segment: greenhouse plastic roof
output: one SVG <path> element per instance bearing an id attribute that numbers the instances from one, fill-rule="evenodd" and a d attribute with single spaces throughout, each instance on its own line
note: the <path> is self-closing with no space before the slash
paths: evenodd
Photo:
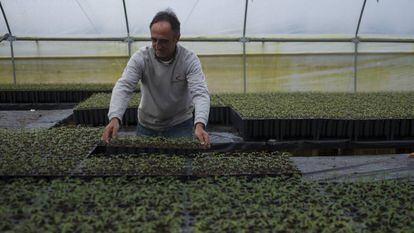
<path id="1" fill-rule="evenodd" d="M 13 35 L 19 37 L 127 37 L 127 30 L 123 4 L 123 0 L 0 0 L 3 7 Z M 246 36 L 250 37 L 297 36 L 317 35 L 325 37 L 354 36 L 364 0 L 248 0 Z M 125 0 L 131 36 L 144 37 L 149 37 L 149 23 L 157 11 L 169 8 L 174 9 L 181 22 L 182 28 L 181 35 L 191 37 L 241 37 L 243 33 L 244 14 L 246 1 L 240 0 L 161 0 L 157 1 L 149 0 Z M 359 32 L 359 36 L 386 37 L 414 37 L 414 16 L 412 12 L 414 8 L 414 0 L 367 0 L 366 5 Z M 7 30 L 3 16 L 0 17 L 0 33 L 5 34 Z"/>

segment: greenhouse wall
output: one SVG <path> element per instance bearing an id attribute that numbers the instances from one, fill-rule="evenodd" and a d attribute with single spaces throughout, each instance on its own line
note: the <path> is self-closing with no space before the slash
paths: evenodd
<path id="1" fill-rule="evenodd" d="M 132 54 L 141 47 L 150 44 L 148 25 L 156 11 L 170 8 L 176 12 L 181 21 L 182 45 L 194 51 L 200 58 L 211 92 L 311 91 L 379 91 L 414 90 L 412 79 L 414 54 L 414 28 L 413 1 L 405 0 L 392 1 L 388 0 L 318 0 L 310 2 L 305 0 L 288 1 L 284 0 L 209 1 L 199 0 L 171 1 L 125 0 L 125 13 L 123 1 L 113 0 L 100 1 L 94 0 L 77 1 L 67 0 L 58 3 L 51 0 L 38 1 L 0 0 L 6 14 L 0 20 L 0 34 L 4 35 L 9 32 L 5 22 L 6 15 L 16 40 L 12 40 L 14 49 L 16 83 L 114 83 L 120 76 L 128 60 L 128 39 L 132 40 L 130 46 Z M 0 83 L 13 83 L 13 70 L 10 38 L 0 42 Z M 383 40 L 407 40 L 402 43 L 362 41 L 369 38 Z M 77 37 L 80 41 L 63 41 Z M 59 41 L 47 40 L 47 38 L 61 39 Z M 93 41 L 94 37 L 103 41 Z"/>
<path id="2" fill-rule="evenodd" d="M 270 43 L 252 42 L 247 44 L 247 92 L 277 91 L 353 91 L 353 43 Z M 15 42 L 16 66 L 17 83 L 114 83 L 120 76 L 128 60 L 126 43 L 109 42 Z M 411 78 L 414 71 L 414 45 L 404 44 L 361 43 L 359 47 L 358 66 L 358 91 L 381 91 L 414 90 L 414 83 Z M 243 64 L 241 44 L 236 42 L 182 42 L 185 46 L 193 50 L 199 55 L 207 80 L 211 92 L 243 92 Z M 13 77 L 10 57 L 5 56 L 0 59 L 0 83 L 12 83 Z M 2 54 L 10 55 L 8 43 L 2 43 Z M 133 51 L 149 43 L 141 42 L 133 45 Z M 65 51 L 62 55 L 59 51 Z"/>

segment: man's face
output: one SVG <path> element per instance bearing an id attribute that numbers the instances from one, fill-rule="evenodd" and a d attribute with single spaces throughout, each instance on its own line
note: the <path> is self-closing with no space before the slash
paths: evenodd
<path id="1" fill-rule="evenodd" d="M 171 26 L 169 22 L 165 21 L 160 21 L 158 22 L 153 24 L 151 28 L 150 29 L 151 32 L 152 46 L 154 49 L 156 56 L 162 60 L 169 60 L 173 57 L 176 45 L 179 39 L 179 35 L 176 34 L 171 28 Z"/>

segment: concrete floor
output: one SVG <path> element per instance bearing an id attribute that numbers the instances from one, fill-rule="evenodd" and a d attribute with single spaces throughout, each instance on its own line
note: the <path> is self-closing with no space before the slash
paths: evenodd
<path id="1" fill-rule="evenodd" d="M 311 180 L 328 181 L 365 181 L 389 179 L 394 179 L 407 178 L 414 181 L 414 158 L 410 158 L 408 154 L 393 154 L 391 155 L 375 155 L 353 156 L 323 156 L 301 157 L 292 157 L 292 160 L 301 171 L 304 178 Z"/>
<path id="2" fill-rule="evenodd" d="M 4 111 L 0 111 L 0 128 L 49 128 L 54 126 L 60 121 L 68 117 L 73 113 L 73 109 L 63 109 L 61 110 L 22 110 Z"/>

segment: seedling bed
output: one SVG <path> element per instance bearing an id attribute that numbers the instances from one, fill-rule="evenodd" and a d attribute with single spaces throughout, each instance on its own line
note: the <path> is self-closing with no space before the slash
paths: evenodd
<path id="1" fill-rule="evenodd" d="M 0 232 L 23 232 L 34 227 L 40 231 L 95 232 L 111 231 L 142 232 L 177 232 L 185 230 L 199 232 L 324 232 L 412 232 L 413 185 L 406 181 L 385 181 L 368 183 L 364 182 L 319 184 L 302 180 L 297 177 L 287 179 L 282 177 L 268 177 L 257 179 L 241 177 L 221 177 L 182 181 L 178 179 L 161 177 L 155 178 L 131 178 L 120 177 L 100 179 L 23 179 L 1 180 L 0 201 L 2 222 Z"/>

